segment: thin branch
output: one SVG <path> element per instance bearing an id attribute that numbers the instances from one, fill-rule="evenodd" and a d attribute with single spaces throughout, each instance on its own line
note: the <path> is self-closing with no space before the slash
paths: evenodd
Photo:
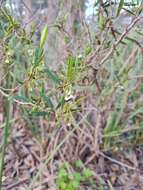
<path id="1" fill-rule="evenodd" d="M 111 161 L 112 162 L 113 162 L 125 168 L 132 170 L 139 170 L 137 168 L 130 166 L 115 159 L 108 156 L 101 152 L 99 152 L 99 155 Z"/>
<path id="2" fill-rule="evenodd" d="M 14 99 L 13 98 L 14 102 L 15 102 L 22 105 L 29 105 L 33 106 L 36 105 L 30 102 L 24 102 Z M 6 93 L 0 89 L 0 93 L 5 97 L 10 98 L 10 95 Z"/>
<path id="3" fill-rule="evenodd" d="M 13 184 L 9 185 L 6 189 L 6 190 L 10 190 L 22 184 L 27 182 L 29 179 L 27 178 L 23 178 L 25 179 L 22 179 L 19 181 Z"/>
<path id="4" fill-rule="evenodd" d="M 108 53 L 106 55 L 101 61 L 99 65 L 99 66 L 103 65 L 104 62 L 109 58 L 120 43 L 127 35 L 132 29 L 136 24 L 136 23 L 140 21 L 143 17 L 141 17 L 139 16 L 135 18 L 131 24 L 127 27 L 123 33 L 112 46 L 112 47 Z"/>
<path id="5" fill-rule="evenodd" d="M 141 43 L 137 41 L 137 40 L 127 36 L 124 38 L 126 39 L 133 42 L 142 50 L 143 48 L 142 44 L 139 44 Z M 114 29 L 112 30 L 119 35 L 123 34 L 122 33 Z"/>

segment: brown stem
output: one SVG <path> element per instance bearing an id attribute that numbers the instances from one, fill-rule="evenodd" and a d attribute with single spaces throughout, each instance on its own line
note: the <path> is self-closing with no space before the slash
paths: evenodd
<path id="1" fill-rule="evenodd" d="M 140 19 L 141 21 L 141 17 L 142 19 L 143 17 L 137 16 L 139 17 L 136 17 L 133 21 L 125 30 L 122 34 L 112 46 L 112 47 L 108 53 L 106 55 L 101 61 L 99 65 L 99 66 L 103 65 L 103 64 L 112 54 L 116 48 L 120 43 L 126 36 L 129 32 L 135 25 Z"/>

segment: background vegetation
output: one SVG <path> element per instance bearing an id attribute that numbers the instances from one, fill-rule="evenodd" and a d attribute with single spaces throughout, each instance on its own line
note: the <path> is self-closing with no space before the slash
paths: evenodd
<path id="1" fill-rule="evenodd" d="M 143 97 L 143 26 L 143 1 L 113 1 L 49 0 L 45 1 L 39 0 L 12 0 L 10 1 L 0 1 L 0 117 L 0 189 L 7 190 L 77 190 L 126 189 L 142 189 L 143 179 L 142 145 L 143 139 L 143 107 L 142 103 Z"/>

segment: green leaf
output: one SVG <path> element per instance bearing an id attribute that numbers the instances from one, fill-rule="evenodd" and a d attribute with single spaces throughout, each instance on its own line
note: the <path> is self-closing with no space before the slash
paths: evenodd
<path id="1" fill-rule="evenodd" d="M 140 87 L 140 92 L 143 93 L 143 82 Z"/>
<path id="2" fill-rule="evenodd" d="M 85 168 L 83 171 L 83 176 L 86 178 L 88 178 L 92 176 L 93 175 L 92 171 L 88 168 Z"/>
<path id="3" fill-rule="evenodd" d="M 34 62 L 35 66 L 38 66 L 41 61 L 43 57 L 43 50 L 39 48 L 36 48 L 35 51 L 35 55 Z"/>
<path id="4" fill-rule="evenodd" d="M 118 113 L 116 112 L 112 112 L 109 116 L 107 120 L 107 124 L 104 130 L 104 134 L 107 135 L 105 134 L 109 134 L 113 132 L 117 132 L 118 130 L 118 125 L 117 127 L 116 122 L 118 118 Z"/>
<path id="5" fill-rule="evenodd" d="M 3 24 L 0 20 L 0 38 L 1 40 L 4 36 L 4 29 Z"/>
<path id="6" fill-rule="evenodd" d="M 67 171 L 63 168 L 61 168 L 59 172 L 59 178 L 67 177 L 68 175 Z"/>
<path id="7" fill-rule="evenodd" d="M 48 34 L 48 26 L 45 26 L 43 30 L 42 30 L 40 44 L 40 48 L 44 48 L 43 47 L 46 41 Z"/>
<path id="8" fill-rule="evenodd" d="M 81 160 L 77 160 L 75 163 L 76 167 L 78 168 L 82 168 L 83 166 L 83 164 Z"/>
<path id="9" fill-rule="evenodd" d="M 143 114 L 143 107 L 141 107 L 139 108 L 131 114 L 129 118 L 131 119 L 132 118 L 139 114 Z"/>
<path id="10" fill-rule="evenodd" d="M 100 0 L 96 0 L 98 1 L 95 1 L 94 7 L 98 6 L 100 4 Z"/>
<path id="11" fill-rule="evenodd" d="M 65 102 L 65 98 L 66 97 L 62 96 L 57 106 L 56 105 L 56 109 L 57 109 L 64 106 Z"/>
<path id="12" fill-rule="evenodd" d="M 76 73 L 77 62 L 76 58 L 71 56 L 70 56 L 67 61 L 68 68 L 67 69 L 67 78 L 68 82 L 72 83 L 75 79 L 76 77 L 77 71 Z"/>
<path id="13" fill-rule="evenodd" d="M 44 116 L 42 117 L 49 115 L 49 112 L 43 111 L 34 111 L 30 113 L 32 114 L 30 115 L 38 117 L 39 116 Z"/>
<path id="14" fill-rule="evenodd" d="M 65 190 L 67 185 L 64 181 L 61 181 L 59 185 L 59 186 L 61 190 Z"/>
<path id="15" fill-rule="evenodd" d="M 83 178 L 81 174 L 77 172 L 75 172 L 74 175 L 74 180 L 78 182 L 80 182 L 82 179 Z"/>
<path id="16" fill-rule="evenodd" d="M 48 68 L 44 69 L 44 70 L 47 74 L 50 79 L 57 84 L 60 84 L 60 80 L 61 81 L 56 73 L 55 73 Z"/>
<path id="17" fill-rule="evenodd" d="M 92 47 L 91 46 L 87 46 L 85 49 L 85 54 L 86 56 L 90 54 L 92 50 Z"/>
<path id="18" fill-rule="evenodd" d="M 16 35 L 13 35 L 11 39 L 10 40 L 9 45 L 11 49 L 15 49 L 16 48 L 18 43 Z"/>
<path id="19" fill-rule="evenodd" d="M 136 16 L 136 14 L 132 11 L 125 8 L 121 8 L 124 10 L 128 13 L 129 13 L 130 16 L 133 16 L 131 15 Z"/>
<path id="20" fill-rule="evenodd" d="M 124 0 L 120 0 L 119 5 L 117 11 L 117 15 L 116 16 L 118 17 L 124 5 Z"/>
<path id="21" fill-rule="evenodd" d="M 77 189 L 79 187 L 80 183 L 80 181 L 73 180 L 72 183 L 73 189 Z"/>
<path id="22" fill-rule="evenodd" d="M 99 27 L 102 31 L 105 27 L 106 21 L 105 15 L 104 17 L 102 14 L 99 14 Z"/>
<path id="23" fill-rule="evenodd" d="M 43 99 L 52 110 L 54 107 L 54 106 L 49 96 L 47 96 L 43 93 L 41 93 L 41 96 Z"/>
<path id="24" fill-rule="evenodd" d="M 29 99 L 24 96 L 23 96 L 17 95 L 19 96 L 13 96 L 13 99 L 24 102 L 28 102 L 26 103 L 30 102 Z"/>

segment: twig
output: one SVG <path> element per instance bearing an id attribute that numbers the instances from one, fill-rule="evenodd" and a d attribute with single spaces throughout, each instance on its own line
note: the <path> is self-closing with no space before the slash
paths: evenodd
<path id="1" fill-rule="evenodd" d="M 121 166 L 131 170 L 139 170 L 137 168 L 130 166 L 115 159 L 108 156 L 101 152 L 99 152 L 99 155 L 111 161 L 112 162 L 113 162 Z"/>
<path id="2" fill-rule="evenodd" d="M 24 102 L 14 99 L 13 100 L 13 101 L 19 104 L 24 105 L 29 105 L 33 106 L 36 105 L 30 102 Z M 0 89 L 0 93 L 5 97 L 10 98 L 10 95 L 5 93 L 5 92 Z"/>
<path id="3" fill-rule="evenodd" d="M 85 26 L 87 30 L 87 32 L 89 39 L 90 44 L 94 44 L 93 43 L 90 31 L 89 27 L 85 20 L 83 21 Z"/>
<path id="4" fill-rule="evenodd" d="M 110 50 L 106 55 L 101 61 L 100 64 L 99 64 L 97 69 L 111 56 L 113 52 L 126 36 L 129 32 L 135 25 L 138 21 L 142 19 L 143 17 L 138 16 L 138 17 L 133 20 L 133 21 L 125 30 L 120 36 L 117 40 L 112 46 Z M 92 66 L 92 63 L 91 63 L 94 58 L 94 56 L 95 58 L 97 54 L 101 47 L 102 46 L 99 46 L 96 51 L 92 53 L 92 54 L 88 59 L 86 62 L 88 66 L 89 65 Z"/>
<path id="5" fill-rule="evenodd" d="M 130 80 L 134 79 L 143 78 L 143 75 L 135 75 L 137 76 L 132 76 L 128 79 Z"/>
<path id="6" fill-rule="evenodd" d="M 131 24 L 127 27 L 123 33 L 112 46 L 112 47 L 108 53 L 107 55 L 106 53 L 106 55 L 101 61 L 99 65 L 100 66 L 111 56 L 113 52 L 120 43 L 126 36 L 129 32 L 135 25 L 138 21 L 142 19 L 143 17 L 138 16 L 138 17 L 135 18 Z"/>
<path id="7" fill-rule="evenodd" d="M 100 50 L 101 46 L 97 46 L 99 47 L 94 51 L 96 52 L 93 52 L 93 53 L 88 59 L 86 62 L 88 64 L 92 63 L 91 62 L 94 58 L 94 56 L 95 58 L 97 54 Z"/>
<path id="8" fill-rule="evenodd" d="M 95 125 L 95 130 L 94 134 L 95 132 L 94 137 L 95 138 L 94 147 L 96 156 L 98 156 L 99 150 L 99 143 L 101 135 L 101 130 L 100 132 L 101 124 L 102 123 L 101 120 L 102 120 L 101 115 L 102 114 L 98 113 L 96 127 Z"/>
<path id="9" fill-rule="evenodd" d="M 31 18 L 24 23 L 24 28 L 29 24 L 32 22 L 33 22 L 33 21 L 37 16 L 37 12 L 40 10 L 38 9 L 33 13 L 32 14 Z"/>
<path id="10" fill-rule="evenodd" d="M 140 44 L 140 42 L 135 39 L 132 38 L 127 36 L 127 37 L 124 38 L 126 39 L 133 42 L 142 50 L 143 48 L 142 44 Z M 119 35 L 123 34 L 122 33 L 114 29 L 113 28 L 113 32 L 117 33 Z"/>
<path id="11" fill-rule="evenodd" d="M 15 187 L 27 182 L 29 179 L 27 178 L 23 178 L 25 179 L 22 179 L 19 181 L 13 184 L 9 185 L 6 189 L 6 190 L 10 190 L 14 188 L 15 188 Z"/>

